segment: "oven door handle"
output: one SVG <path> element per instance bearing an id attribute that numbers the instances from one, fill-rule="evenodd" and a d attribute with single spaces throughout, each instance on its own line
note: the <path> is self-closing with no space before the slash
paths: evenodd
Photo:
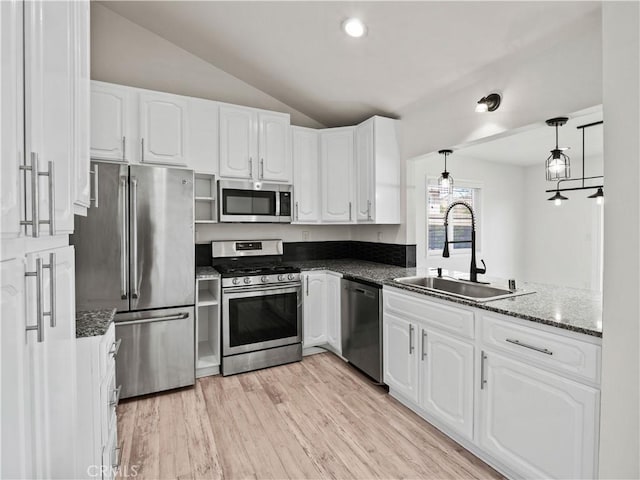
<path id="1" fill-rule="evenodd" d="M 247 293 L 254 293 L 259 294 L 263 292 L 292 293 L 301 291 L 302 286 L 299 282 L 295 284 L 284 284 L 268 286 L 262 286 L 258 287 L 254 286 L 243 286 L 222 288 L 223 295 L 227 297 L 239 297 L 246 296 Z"/>

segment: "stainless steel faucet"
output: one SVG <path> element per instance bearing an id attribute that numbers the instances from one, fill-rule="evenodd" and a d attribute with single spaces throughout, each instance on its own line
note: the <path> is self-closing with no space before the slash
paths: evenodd
<path id="1" fill-rule="evenodd" d="M 450 211 L 456 206 L 464 206 L 470 211 L 472 219 L 471 248 L 471 259 L 469 280 L 478 283 L 485 283 L 483 282 L 478 282 L 477 275 L 486 273 L 486 265 L 483 259 L 481 261 L 484 268 L 479 268 L 476 264 L 476 229 L 475 214 L 473 208 L 466 202 L 458 200 L 451 203 L 445 212 L 444 221 L 445 234 L 444 245 L 442 256 L 446 258 L 450 257 L 449 250 L 449 244 L 465 243 L 469 243 L 469 240 L 448 241 L 448 219 Z"/>

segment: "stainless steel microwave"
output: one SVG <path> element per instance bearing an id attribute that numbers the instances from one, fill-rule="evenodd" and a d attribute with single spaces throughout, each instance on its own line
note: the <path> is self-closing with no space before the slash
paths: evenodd
<path id="1" fill-rule="evenodd" d="M 292 186 L 288 184 L 280 184 L 260 182 L 246 181 L 218 180 L 219 222 L 245 222 L 268 223 L 291 223 Z"/>

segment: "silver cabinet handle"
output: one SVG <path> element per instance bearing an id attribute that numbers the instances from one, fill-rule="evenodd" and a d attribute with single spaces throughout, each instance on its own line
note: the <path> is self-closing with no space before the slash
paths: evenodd
<path id="1" fill-rule="evenodd" d="M 299 221 L 299 203 L 300 202 L 296 201 L 295 206 L 295 213 L 296 221 Z"/>
<path id="2" fill-rule="evenodd" d="M 349 202 L 349 221 L 353 220 L 352 219 L 352 202 Z"/>
<path id="3" fill-rule="evenodd" d="M 426 330 L 423 329 L 422 332 L 422 340 L 421 344 L 422 354 L 422 360 L 424 361 L 427 355 L 426 350 L 425 340 L 427 339 L 427 334 Z"/>
<path id="4" fill-rule="evenodd" d="M 121 209 L 122 207 L 121 216 L 120 234 L 121 238 L 120 252 L 121 268 L 121 286 L 120 291 L 121 295 L 121 299 L 128 299 L 128 290 L 127 285 L 128 277 L 127 254 L 128 233 L 127 232 L 127 214 L 128 210 L 127 201 L 127 192 L 126 187 L 127 177 L 121 175 L 120 181 Z"/>
<path id="5" fill-rule="evenodd" d="M 409 354 L 413 354 L 414 348 L 413 339 L 413 335 L 414 327 L 411 323 L 409 326 Z"/>
<path id="6" fill-rule="evenodd" d="M 123 326 L 148 323 L 163 321 L 179 320 L 188 318 L 189 314 L 187 313 L 180 313 L 182 314 L 171 315 L 159 317 L 154 317 L 146 318 L 135 320 L 118 322 L 117 325 L 119 326 Z"/>
<path id="7" fill-rule="evenodd" d="M 138 242 L 137 208 L 137 177 L 131 177 L 131 206 L 132 204 L 131 211 L 132 218 L 131 227 L 131 246 L 132 250 L 131 271 L 131 279 L 132 283 L 131 288 L 131 299 L 137 299 L 139 294 L 138 289 L 137 269 L 138 257 L 138 250 L 137 246 Z"/>
<path id="8" fill-rule="evenodd" d="M 309 279 L 308 275 L 305 279 L 306 287 L 306 296 L 309 296 Z"/>
<path id="9" fill-rule="evenodd" d="M 124 135 L 122 138 L 122 161 L 125 162 L 126 160 L 126 138 Z"/>
<path id="10" fill-rule="evenodd" d="M 93 207 L 98 208 L 99 206 L 99 202 L 98 197 L 99 193 L 98 188 L 99 188 L 98 173 L 98 168 L 99 168 L 97 163 L 95 163 L 93 170 L 90 171 L 90 176 L 92 176 L 93 182 L 93 197 L 90 197 L 90 206 L 93 201 Z"/>
<path id="11" fill-rule="evenodd" d="M 54 164 L 51 160 L 48 163 L 48 172 L 39 172 L 38 175 L 41 176 L 46 176 L 48 177 L 49 215 L 49 219 L 45 221 L 40 221 L 41 224 L 49 224 L 49 233 L 52 237 L 55 233 L 55 193 L 54 170 Z"/>
<path id="12" fill-rule="evenodd" d="M 553 355 L 553 352 L 545 348 L 535 346 L 518 341 L 520 340 L 507 338 L 505 341 L 525 348 L 531 349 L 535 351 L 549 355 Z"/>
<path id="13" fill-rule="evenodd" d="M 260 163 L 260 178 L 263 179 L 264 179 L 264 160 L 265 159 L 261 158 Z"/>
<path id="14" fill-rule="evenodd" d="M 110 355 L 115 359 L 118 353 L 119 349 L 121 345 L 122 340 L 121 338 L 116 341 L 114 341 L 112 349 L 107 353 Z"/>
<path id="15" fill-rule="evenodd" d="M 55 328 L 57 323 L 56 314 L 56 254 L 55 253 L 49 253 L 49 264 L 43 264 L 41 268 L 45 268 L 49 269 L 50 277 L 50 311 L 41 313 L 44 316 L 49 316 L 50 320 L 50 327 Z"/>
<path id="16" fill-rule="evenodd" d="M 30 166 L 22 165 L 18 168 L 26 174 L 28 170 L 31 174 L 31 220 L 25 220 L 20 222 L 21 225 L 25 226 L 31 226 L 32 228 L 31 236 L 35 238 L 39 237 L 39 227 L 40 223 L 39 218 L 39 185 L 38 154 L 34 152 L 31 152 L 30 157 L 31 162 Z M 26 178 L 25 180 L 25 186 L 26 184 Z"/>
<path id="17" fill-rule="evenodd" d="M 144 162 L 144 138 L 141 138 L 141 162 Z"/>
<path id="18" fill-rule="evenodd" d="M 44 342 L 44 320 L 42 300 L 43 283 L 42 268 L 42 262 L 41 258 L 36 258 L 36 268 L 34 272 L 25 272 L 25 277 L 36 277 L 36 312 L 37 310 L 36 319 L 36 325 L 26 325 L 26 331 L 37 330 L 37 342 Z"/>
<path id="19" fill-rule="evenodd" d="M 481 390 L 484 389 L 485 384 L 486 386 L 487 381 L 485 377 L 485 363 L 487 359 L 487 354 L 483 351 L 481 351 L 481 370 L 480 377 L 481 384 L 480 386 Z"/>
<path id="20" fill-rule="evenodd" d="M 253 178 L 253 166 L 252 157 L 249 157 L 249 177 L 252 178 Z"/>
<path id="21" fill-rule="evenodd" d="M 108 406 L 116 408 L 119 403 L 121 392 L 122 386 L 120 385 L 115 389 L 113 391 L 114 396 L 112 402 L 111 400 Z"/>
<path id="22" fill-rule="evenodd" d="M 372 220 L 371 213 L 371 201 L 369 200 L 367 200 L 367 220 Z"/>
<path id="23" fill-rule="evenodd" d="M 111 464 L 112 469 L 117 470 L 120 468 L 121 460 L 121 447 L 115 447 L 113 451 L 116 456 L 116 463 L 112 465 Z"/>

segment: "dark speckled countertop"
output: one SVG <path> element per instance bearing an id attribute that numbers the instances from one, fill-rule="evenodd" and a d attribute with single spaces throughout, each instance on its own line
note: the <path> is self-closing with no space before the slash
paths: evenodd
<path id="1" fill-rule="evenodd" d="M 220 273 L 214 268 L 210 266 L 196 266 L 196 280 L 205 280 L 219 277 Z"/>
<path id="2" fill-rule="evenodd" d="M 76 338 L 81 338 L 104 335 L 107 331 L 115 316 L 116 310 L 115 308 L 101 309 L 86 311 L 76 311 Z"/>

